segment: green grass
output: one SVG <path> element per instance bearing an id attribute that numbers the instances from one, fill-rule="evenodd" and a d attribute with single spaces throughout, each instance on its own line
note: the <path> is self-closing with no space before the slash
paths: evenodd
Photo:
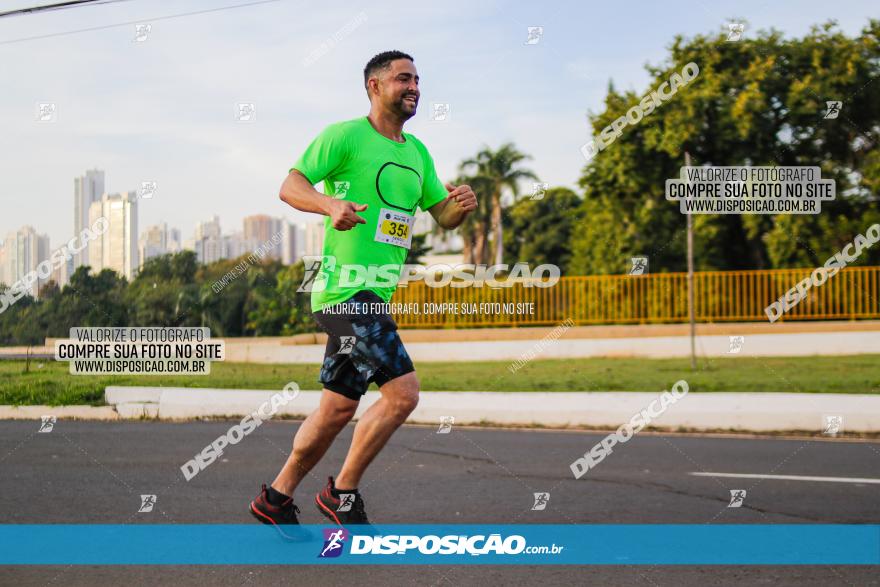
<path id="1" fill-rule="evenodd" d="M 783 392 L 880 393 L 880 358 L 876 354 L 855 356 L 758 358 L 732 357 L 699 360 L 697 372 L 691 372 L 688 359 L 608 359 L 534 360 L 512 374 L 508 369 L 510 362 L 438 363 L 418 363 L 417 369 L 424 391 L 661 391 L 680 379 L 688 380 L 691 392 L 740 391 L 763 392 Z M 68 363 L 31 360 L 30 372 L 25 373 L 25 361 L 5 361 L 0 361 L 0 404 L 25 405 L 60 405 L 79 404 L 102 405 L 104 388 L 109 385 L 123 385 L 271 389 L 281 389 L 288 381 L 295 381 L 304 389 L 318 389 L 318 365 L 270 365 L 214 362 L 209 376 L 76 376 L 68 374 Z"/>

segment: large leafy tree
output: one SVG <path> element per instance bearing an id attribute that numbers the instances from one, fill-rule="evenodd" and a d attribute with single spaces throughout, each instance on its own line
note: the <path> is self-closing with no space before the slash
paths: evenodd
<path id="1" fill-rule="evenodd" d="M 90 267 L 81 265 L 74 273 L 58 298 L 54 298 L 60 305 L 58 315 L 63 317 L 63 322 L 53 328 L 53 334 L 67 336 L 71 327 L 127 326 L 129 317 L 128 306 L 124 298 L 125 291 L 128 285 L 128 281 L 111 269 L 104 269 L 96 275 L 89 273 Z"/>
<path id="2" fill-rule="evenodd" d="M 195 254 L 191 251 L 183 251 L 179 253 L 159 256 L 146 261 L 126 292 L 126 298 L 130 311 L 131 326 L 201 326 L 200 311 L 197 301 L 199 288 L 195 281 L 195 277 L 198 267 Z"/>
<path id="3" fill-rule="evenodd" d="M 818 265 L 865 228 L 880 220 L 876 198 L 880 177 L 880 85 L 874 82 L 880 71 L 880 21 L 871 21 L 857 38 L 848 38 L 831 23 L 814 28 L 803 39 L 784 39 L 778 31 L 761 32 L 732 43 L 722 34 L 674 39 L 666 64 L 648 68 L 654 79 L 642 93 L 619 93 L 610 85 L 603 111 L 590 118 L 596 135 L 690 61 L 699 65 L 700 75 L 638 123 L 626 127 L 622 135 L 588 162 L 580 182 L 586 194 L 582 209 L 587 225 L 572 238 L 573 270 L 583 273 L 619 273 L 629 256 L 648 254 L 652 270 L 683 270 L 685 266 L 685 220 L 676 204 L 664 200 L 665 179 L 677 177 L 687 150 L 694 165 L 785 165 L 820 166 L 823 177 L 837 180 L 837 201 L 823 203 L 821 215 L 707 215 L 695 217 L 695 249 L 697 269 L 735 269 Z M 826 101 L 843 101 L 841 116 L 826 120 Z M 862 264 L 880 261 L 880 249 L 874 248 L 862 256 Z"/>
<path id="4" fill-rule="evenodd" d="M 245 256 L 234 259 L 225 259 L 200 267 L 196 279 L 199 286 L 199 306 L 201 325 L 211 328 L 212 336 L 240 336 L 244 335 L 246 319 L 245 308 L 249 294 L 248 278 L 244 273 L 251 269 Z"/>
<path id="5" fill-rule="evenodd" d="M 249 267 L 247 274 L 247 281 L 248 293 L 243 310 L 246 321 L 244 325 L 244 334 L 250 336 L 265 336 L 274 335 L 279 332 L 279 325 L 269 318 L 272 312 L 267 312 L 266 308 L 283 301 L 279 300 L 277 289 L 278 282 L 277 277 L 283 267 L 280 260 L 268 258 Z"/>
<path id="6" fill-rule="evenodd" d="M 554 188 L 546 191 L 540 198 L 522 198 L 506 210 L 505 219 L 505 257 L 510 263 L 523 262 L 529 263 L 532 267 L 545 263 L 558 265 L 564 274 L 567 273 L 571 259 L 570 242 L 575 229 L 583 223 L 580 214 L 581 198 L 568 188 Z"/>
<path id="7" fill-rule="evenodd" d="M 70 282 L 60 292 L 55 282 L 50 282 L 41 288 L 41 297 L 37 300 L 28 295 L 22 297 L 0 314 L 0 344 L 7 345 L 30 344 L 43 344 L 46 337 L 68 337 L 71 327 L 128 326 L 129 315 L 128 306 L 125 300 L 125 293 L 128 283 L 114 271 L 106 269 L 96 275 L 90 274 L 88 265 L 78 268 L 71 277 Z"/>
<path id="8" fill-rule="evenodd" d="M 274 280 L 275 284 L 273 294 L 262 296 L 258 298 L 256 307 L 251 314 L 250 326 L 256 332 L 263 332 L 285 336 L 307 332 L 314 332 L 317 328 L 312 318 L 309 293 L 297 291 L 303 283 L 305 273 L 303 261 L 284 267 L 276 274 Z"/>

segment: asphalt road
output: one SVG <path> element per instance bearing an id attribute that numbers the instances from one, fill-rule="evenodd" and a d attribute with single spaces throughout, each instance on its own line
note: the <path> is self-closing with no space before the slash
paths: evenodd
<path id="1" fill-rule="evenodd" d="M 880 523 L 880 484 L 702 477 L 689 475 L 698 471 L 852 478 L 880 478 L 880 443 L 830 440 L 728 438 L 642 434 L 619 447 L 584 478 L 575 481 L 568 466 L 603 437 L 596 433 L 460 428 L 443 435 L 428 427 L 401 428 L 371 467 L 361 487 L 371 520 L 380 523 L 714 523 Z M 262 482 L 269 483 L 286 457 L 297 422 L 268 422 L 187 483 L 178 467 L 231 427 L 228 421 L 179 423 L 58 421 L 51 433 L 37 433 L 38 421 L 0 421 L 0 523 L 252 523 L 246 508 Z M 248 585 L 304 584 L 471 585 L 519 584 L 662 585 L 880 585 L 877 567 L 823 566 L 771 567 L 620 566 L 562 567 L 536 566 L 325 567 L 195 566 L 20 567 L 0 567 L 0 584 L 31 585 L 175 584 Z M 352 434 L 349 426 L 297 493 L 302 523 L 323 523 L 311 500 L 328 475 L 337 473 Z M 158 495 L 154 512 L 137 514 L 141 493 Z M 548 509 L 532 512 L 533 492 L 551 492 Z M 747 490 L 742 507 L 729 509 L 730 489 Z"/>

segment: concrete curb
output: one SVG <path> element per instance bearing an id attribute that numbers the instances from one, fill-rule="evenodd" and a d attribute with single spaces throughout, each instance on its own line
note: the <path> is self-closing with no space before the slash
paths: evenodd
<path id="1" fill-rule="evenodd" d="M 690 393 L 652 422 L 653 426 L 697 430 L 736 430 L 748 432 L 819 431 L 824 429 L 826 416 L 843 416 L 842 432 L 880 432 L 880 395 L 856 394 L 761 393 Z M 659 392 L 424 392 L 409 422 L 438 423 L 442 417 L 452 416 L 456 424 L 490 423 L 522 426 L 551 426 L 616 427 L 626 422 L 659 396 Z M 104 395 L 122 419 L 150 417 L 175 420 L 214 417 L 244 417 L 281 390 L 244 390 L 189 388 L 161 388 L 109 386 Z M 279 409 L 280 416 L 304 416 L 317 408 L 321 391 L 301 391 L 295 400 Z M 359 415 L 381 396 L 372 391 L 364 397 L 358 410 Z"/>
<path id="2" fill-rule="evenodd" d="M 119 420 L 121 416 L 112 406 L 83 406 L 79 405 L 73 406 L 18 406 L 0 405 L 0 419 L 15 420 L 41 420 L 42 416 L 52 415 L 60 419 L 105 420 Z"/>

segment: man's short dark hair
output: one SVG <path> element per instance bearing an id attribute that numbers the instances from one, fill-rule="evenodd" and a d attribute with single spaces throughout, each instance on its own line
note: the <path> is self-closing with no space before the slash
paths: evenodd
<path id="1" fill-rule="evenodd" d="M 400 51 L 394 50 L 380 53 L 371 58 L 364 68 L 364 79 L 365 87 L 369 92 L 368 81 L 371 75 L 377 71 L 389 68 L 392 61 L 399 59 L 407 59 L 414 63 L 414 59 L 409 55 Z"/>

